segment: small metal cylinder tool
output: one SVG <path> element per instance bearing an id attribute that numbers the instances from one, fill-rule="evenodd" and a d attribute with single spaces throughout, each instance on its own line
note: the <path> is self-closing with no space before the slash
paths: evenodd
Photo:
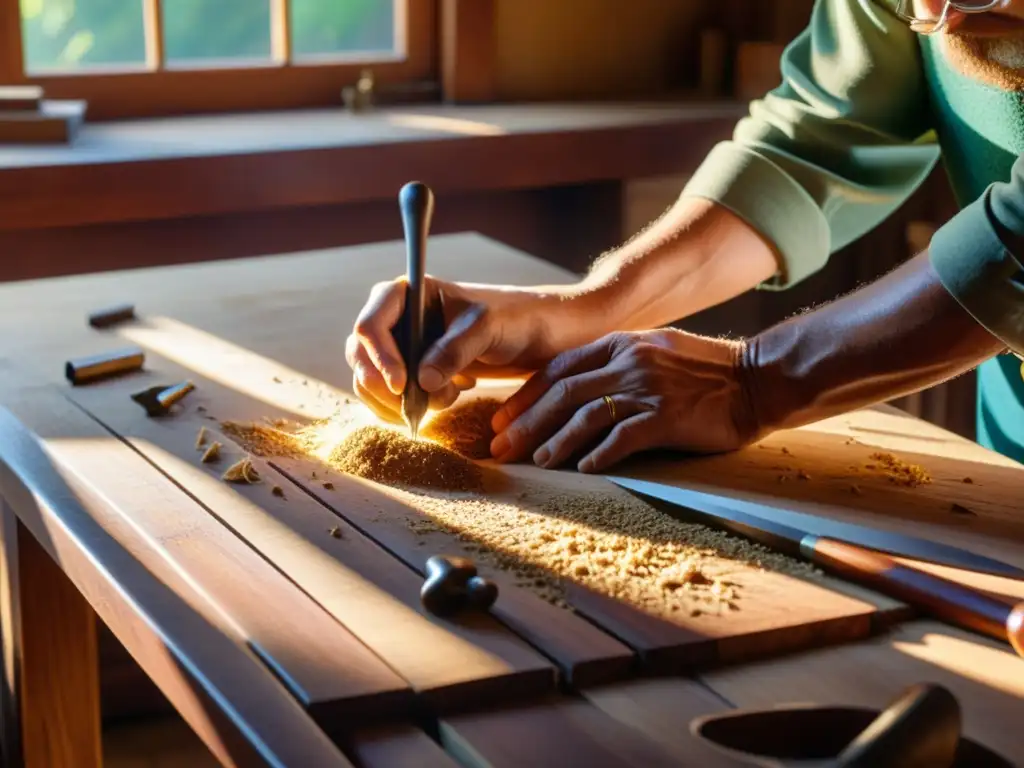
<path id="1" fill-rule="evenodd" d="M 419 385 L 418 374 L 421 358 L 426 348 L 424 335 L 426 307 L 425 286 L 425 274 L 426 246 L 434 205 L 433 192 L 422 182 L 410 182 L 400 190 L 399 199 L 407 252 L 407 290 L 404 314 L 401 321 L 404 346 L 401 350 L 407 373 L 406 385 L 402 398 L 402 415 L 414 439 L 418 436 L 419 426 L 429 406 L 429 396 Z"/>
<path id="2" fill-rule="evenodd" d="M 95 328 L 105 328 L 110 327 L 118 323 L 127 321 L 135 318 L 134 306 L 130 304 L 123 304 L 110 307 L 91 313 L 88 318 L 89 325 Z"/>
<path id="3" fill-rule="evenodd" d="M 65 376 L 74 386 L 94 381 L 140 370 L 144 362 L 144 353 L 141 349 L 133 347 L 67 361 L 65 365 Z"/>

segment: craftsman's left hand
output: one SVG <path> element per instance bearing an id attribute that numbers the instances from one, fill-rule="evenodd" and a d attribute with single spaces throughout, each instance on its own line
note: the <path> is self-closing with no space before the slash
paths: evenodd
<path id="1" fill-rule="evenodd" d="M 581 472 L 599 472 L 639 451 L 666 448 L 705 453 L 723 452 L 741 447 L 757 438 L 757 428 L 744 387 L 741 360 L 744 346 L 738 342 L 702 337 L 671 329 L 611 334 L 586 346 L 560 354 L 538 372 L 512 396 L 494 418 L 495 438 L 491 446 L 493 457 L 502 462 L 521 461 L 530 457 L 539 467 L 556 468 L 575 458 Z"/>

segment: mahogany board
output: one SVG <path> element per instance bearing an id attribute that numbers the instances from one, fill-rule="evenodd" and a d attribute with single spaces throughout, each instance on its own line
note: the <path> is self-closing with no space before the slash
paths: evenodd
<path id="1" fill-rule="evenodd" d="M 440 724 L 441 743 L 466 768 L 517 768 L 528 765 L 532 768 L 563 768 L 570 765 L 590 765 L 611 768 L 634 766 L 674 766 L 678 768 L 713 768 L 694 760 L 679 761 L 676 756 L 637 730 L 615 720 L 587 702 L 579 699 L 562 698 L 497 710 L 468 713 L 445 719 Z"/>
<path id="2" fill-rule="evenodd" d="M 104 502 L 107 513 L 97 521 L 167 587 L 174 589 L 202 616 L 236 642 L 254 652 L 328 732 L 376 719 L 401 717 L 412 712 L 413 694 L 406 682 L 302 592 L 139 455 L 51 387 L 11 388 L 14 373 L 2 364 L 4 407 L 45 443 L 48 453 L 73 475 L 76 487 Z"/>
<path id="3" fill-rule="evenodd" d="M 742 566 L 729 577 L 743 589 L 743 609 L 699 616 L 677 613 L 671 619 L 654 616 L 570 582 L 567 598 L 572 608 L 621 641 L 617 643 L 569 613 L 561 617 L 542 601 L 519 595 L 494 614 L 559 663 L 564 671 L 581 685 L 622 676 L 629 666 L 625 645 L 637 652 L 648 671 L 666 673 L 710 663 L 734 661 L 864 637 L 880 625 L 906 616 L 904 605 L 828 578 L 816 582 Z M 346 392 L 309 379 L 300 379 L 234 345 L 220 359 L 235 371 L 229 387 L 150 352 L 147 372 L 130 378 L 72 389 L 68 394 L 120 435 L 144 438 L 181 457 L 196 454 L 189 444 L 202 424 L 213 430 L 215 422 L 204 419 L 261 420 L 267 410 L 252 393 L 269 389 L 293 410 L 325 415 L 338 408 L 364 409 L 354 402 L 345 407 Z M 430 517 L 405 495 L 399 503 L 382 486 L 333 478 L 334 489 L 325 493 L 320 481 L 309 481 L 314 470 L 324 479 L 325 467 L 316 461 L 272 459 L 285 473 L 349 522 L 380 542 L 414 568 L 421 571 L 426 557 L 416 554 L 406 519 Z M 604 496 L 627 495 L 600 477 L 548 471 L 525 465 L 498 469 L 505 477 L 502 489 L 489 492 L 488 500 L 529 509 L 528 503 L 519 500 L 524 483 L 553 495 L 566 491 Z M 198 385 L 185 413 L 160 420 L 149 419 L 127 396 L 158 381 L 170 383 L 187 377 Z M 128 340 L 150 342 L 166 351 L 175 328 L 156 328 L 148 319 L 122 326 L 120 332 Z M 451 534 L 438 532 L 431 543 L 438 551 L 467 554 L 464 543 Z M 503 592 L 510 593 L 510 584 L 503 579 Z"/>
<path id="4" fill-rule="evenodd" d="M 702 675 L 702 680 L 714 691 L 738 709 L 764 709 L 793 703 L 884 708 L 907 687 L 924 681 L 948 687 L 961 705 L 963 733 L 1014 763 L 1024 758 L 1024 733 L 1020 730 L 1024 717 L 1024 664 L 1006 645 L 932 621 L 917 621 L 898 626 L 886 635 L 845 646 L 814 651 L 794 657 L 749 664 L 739 668 L 719 670 Z"/>
<path id="5" fill-rule="evenodd" d="M 555 667 L 490 616 L 476 615 L 447 620 L 431 616 L 420 606 L 419 591 L 422 581 L 414 572 L 310 496 L 295 489 L 287 479 L 266 462 L 254 457 L 253 463 L 263 482 L 253 485 L 234 485 L 220 480 L 224 469 L 247 454 L 216 430 L 214 423 L 192 416 L 151 419 L 138 407 L 124 408 L 125 397 L 139 382 L 116 381 L 73 391 L 70 396 L 131 445 L 297 585 L 405 679 L 438 710 L 475 705 L 512 696 L 542 693 L 555 685 Z M 222 442 L 221 460 L 215 464 L 201 464 L 194 442 L 202 424 L 210 431 L 210 439 Z M 287 489 L 282 497 L 272 494 L 274 485 Z"/>

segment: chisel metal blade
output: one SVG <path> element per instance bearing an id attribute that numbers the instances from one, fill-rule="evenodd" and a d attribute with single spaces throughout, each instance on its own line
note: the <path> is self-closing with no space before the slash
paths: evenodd
<path id="1" fill-rule="evenodd" d="M 617 485 L 636 494 L 661 501 L 682 509 L 698 513 L 699 517 L 752 524 L 757 520 L 763 521 L 766 530 L 779 526 L 813 535 L 842 541 L 889 554 L 977 572 L 1024 580 L 1024 569 L 981 555 L 935 541 L 788 510 L 771 505 L 710 494 L 656 482 L 616 476 L 607 478 Z"/>

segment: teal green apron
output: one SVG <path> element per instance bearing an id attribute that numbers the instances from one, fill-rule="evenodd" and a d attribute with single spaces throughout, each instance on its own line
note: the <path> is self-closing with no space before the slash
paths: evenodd
<path id="1" fill-rule="evenodd" d="M 936 131 L 942 151 L 944 164 L 959 204 L 964 205 L 978 198 L 991 183 L 1008 180 L 1013 163 L 1024 150 L 1024 94 L 1000 89 L 972 79 L 952 67 L 941 52 L 937 38 L 922 37 L 923 62 L 931 91 Z M 1024 461 L 1024 380 L 1019 359 L 1007 353 L 985 363 L 978 368 L 977 439 L 983 445 L 1020 461 Z"/>

